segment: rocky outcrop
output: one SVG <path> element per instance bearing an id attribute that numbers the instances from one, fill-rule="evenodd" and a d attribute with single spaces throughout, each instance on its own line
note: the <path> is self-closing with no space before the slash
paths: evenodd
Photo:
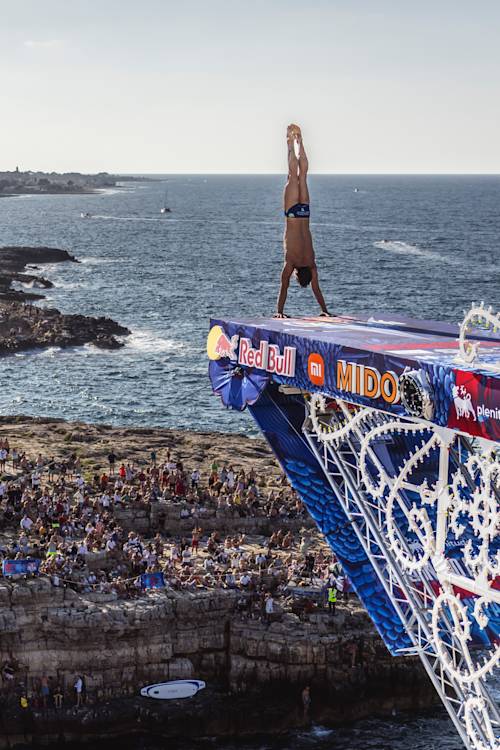
<path id="1" fill-rule="evenodd" d="M 29 264 L 55 263 L 68 261 L 79 262 L 65 250 L 45 247 L 2 247 L 0 251 L 0 353 L 11 353 L 16 351 L 53 346 L 63 347 L 80 345 L 90 343 L 103 348 L 118 348 L 124 344 L 114 337 L 129 334 L 129 330 L 107 317 L 91 317 L 80 315 L 64 315 L 56 309 L 47 309 L 37 308 L 25 303 L 44 298 L 42 293 L 15 289 L 11 286 L 14 281 L 34 289 L 41 289 L 53 286 L 49 280 L 31 273 L 20 273 Z"/>
<path id="2" fill-rule="evenodd" d="M 8 246 L 0 248 L 0 299 L 12 301 L 30 301 L 43 298 L 43 294 L 12 288 L 12 281 L 20 282 L 33 288 L 48 288 L 52 286 L 50 281 L 36 275 L 23 273 L 25 267 L 29 264 L 57 263 L 69 261 L 78 262 L 75 257 L 65 250 L 55 248 L 41 247 Z"/>
<path id="3" fill-rule="evenodd" d="M 303 621 L 291 613 L 279 613 L 270 625 L 235 614 L 240 593 L 224 590 L 213 592 L 155 592 L 131 601 L 117 600 L 106 594 L 79 595 L 70 589 L 57 589 L 43 578 L 0 585 L 0 658 L 16 666 L 15 683 L 24 682 L 32 693 L 43 674 L 65 687 L 66 706 L 73 705 L 72 687 L 76 674 L 84 675 L 88 693 L 86 706 L 77 718 L 67 707 L 57 714 L 39 710 L 34 703 L 32 731 L 48 734 L 57 717 L 57 731 L 97 736 L 137 731 L 147 715 L 148 728 L 166 737 L 284 730 L 303 721 L 300 709 L 300 692 L 306 684 L 311 685 L 314 714 L 323 721 L 342 721 L 374 713 L 429 704 L 434 698 L 421 667 L 411 658 L 391 659 L 366 615 L 357 605 L 342 606 L 334 619 L 322 611 Z M 164 707 L 146 699 L 134 698 L 141 686 L 158 681 L 194 677 L 206 680 L 207 688 L 193 703 Z M 4 719 L 12 734 L 19 732 L 19 714 L 4 684 Z M 196 721 L 188 721 L 195 706 Z M 110 723 L 110 715 L 116 715 L 116 723 Z"/>

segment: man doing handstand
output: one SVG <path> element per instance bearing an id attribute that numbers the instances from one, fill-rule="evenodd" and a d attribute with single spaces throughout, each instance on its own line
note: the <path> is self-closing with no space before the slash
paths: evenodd
<path id="1" fill-rule="evenodd" d="M 281 318 L 285 317 L 284 310 L 290 278 L 294 272 L 298 282 L 302 287 L 310 285 L 324 316 L 329 315 L 319 284 L 315 257 L 309 225 L 310 212 L 307 180 L 308 162 L 303 143 L 301 131 L 297 125 L 292 124 L 287 127 L 288 176 L 284 192 L 285 229 L 284 234 L 284 265 L 282 270 L 276 317 Z"/>

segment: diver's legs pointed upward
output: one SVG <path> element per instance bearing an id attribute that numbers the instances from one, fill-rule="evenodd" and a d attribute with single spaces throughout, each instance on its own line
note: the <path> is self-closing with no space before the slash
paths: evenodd
<path id="1" fill-rule="evenodd" d="M 284 191 L 284 208 L 285 212 L 292 206 L 299 202 L 299 161 L 296 154 L 295 147 L 295 125 L 290 125 L 287 129 L 287 148 L 288 170 L 287 182 Z"/>
<path id="2" fill-rule="evenodd" d="M 299 174 L 299 203 L 310 204 L 309 193 L 307 183 L 307 174 L 309 165 L 301 134 L 298 136 L 298 152 Z"/>

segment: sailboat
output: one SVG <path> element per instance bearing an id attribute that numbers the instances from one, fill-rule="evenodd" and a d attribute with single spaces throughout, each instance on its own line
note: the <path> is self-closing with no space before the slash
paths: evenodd
<path id="1" fill-rule="evenodd" d="M 171 208 L 167 206 L 167 189 L 165 189 L 164 200 L 163 206 L 160 210 L 161 215 L 162 214 L 166 214 L 171 212 Z"/>

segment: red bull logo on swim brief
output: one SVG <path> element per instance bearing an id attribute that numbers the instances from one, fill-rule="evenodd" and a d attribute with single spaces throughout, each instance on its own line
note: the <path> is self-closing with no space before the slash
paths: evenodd
<path id="1" fill-rule="evenodd" d="M 235 335 L 230 338 L 226 335 L 220 325 L 214 325 L 210 331 L 207 340 L 207 351 L 208 357 L 212 360 L 217 360 L 223 358 L 228 358 L 237 362 L 237 349 L 239 340 L 239 336 Z"/>

